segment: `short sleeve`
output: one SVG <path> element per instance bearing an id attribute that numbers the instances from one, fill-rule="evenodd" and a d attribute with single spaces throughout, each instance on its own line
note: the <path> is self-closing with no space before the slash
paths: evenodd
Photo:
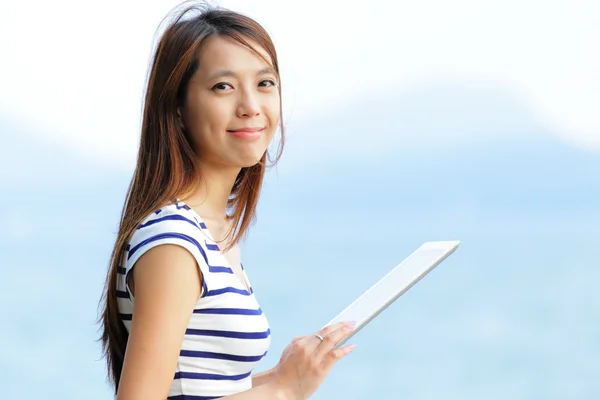
<path id="1" fill-rule="evenodd" d="M 172 207 L 166 207 L 155 212 L 143 221 L 131 237 L 125 255 L 125 279 L 127 290 L 129 292 L 129 276 L 139 258 L 147 251 L 157 246 L 165 244 L 175 244 L 187 249 L 194 257 L 200 269 L 202 276 L 202 286 L 201 297 L 205 297 L 210 283 L 206 280 L 210 277 L 206 249 L 202 245 L 204 235 L 198 221 Z"/>

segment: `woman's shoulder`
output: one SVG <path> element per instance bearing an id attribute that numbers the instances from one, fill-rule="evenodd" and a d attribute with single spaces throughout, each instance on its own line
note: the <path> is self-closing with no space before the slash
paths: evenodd
<path id="1" fill-rule="evenodd" d="M 128 242 L 132 248 L 135 245 L 158 235 L 178 235 L 192 240 L 193 241 L 203 237 L 203 230 L 207 228 L 204 223 L 198 219 L 194 212 L 188 206 L 180 202 L 166 205 L 148 214 L 138 226 Z"/>
<path id="2" fill-rule="evenodd" d="M 178 244 L 188 249 L 200 260 L 206 260 L 206 236 L 204 232 L 206 228 L 204 224 L 186 204 L 180 202 L 178 203 L 168 204 L 148 214 L 138 226 L 129 239 L 126 251 L 126 263 L 129 268 L 133 266 L 139 257 L 152 248 L 161 244 Z"/>
<path id="3" fill-rule="evenodd" d="M 181 202 L 176 203 L 170 203 L 154 211 L 147 215 L 138 227 L 138 230 L 151 227 L 158 228 L 189 225 L 197 229 L 205 229 L 204 223 L 200 220 L 197 217 L 190 207 Z"/>

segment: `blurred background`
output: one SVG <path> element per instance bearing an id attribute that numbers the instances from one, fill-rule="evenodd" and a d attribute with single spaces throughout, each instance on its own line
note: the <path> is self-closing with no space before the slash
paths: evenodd
<path id="1" fill-rule="evenodd" d="M 255 225 L 242 246 L 244 265 L 272 328 L 272 347 L 257 371 L 273 367 L 290 339 L 317 330 L 426 240 L 461 240 L 460 249 L 351 340 L 357 349 L 336 366 L 314 399 L 600 399 L 600 179 L 600 6 L 596 0 L 476 0 L 392 2 L 238 0 L 218 3 L 257 19 L 272 36 L 280 56 L 287 144 L 280 163 L 268 173 Z M 8 399 L 112 399 L 99 346 L 98 304 L 127 186 L 135 164 L 144 84 L 157 26 L 178 1 L 4 1 L 0 5 L 0 303 L 0 397 Z"/>

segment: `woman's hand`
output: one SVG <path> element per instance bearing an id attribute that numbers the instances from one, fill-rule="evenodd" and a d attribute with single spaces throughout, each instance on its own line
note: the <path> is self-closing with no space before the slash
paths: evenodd
<path id="1" fill-rule="evenodd" d="M 283 352 L 279 362 L 273 370 L 273 384 L 277 386 L 279 391 L 284 394 L 284 398 L 291 400 L 303 400 L 308 398 L 316 391 L 337 361 L 338 361 L 353 350 L 354 346 L 350 345 L 335 349 L 334 346 L 354 329 L 353 324 L 342 322 L 326 327 L 317 333 L 324 338 L 322 342 L 315 334 L 311 335 L 298 337 L 292 340 Z"/>

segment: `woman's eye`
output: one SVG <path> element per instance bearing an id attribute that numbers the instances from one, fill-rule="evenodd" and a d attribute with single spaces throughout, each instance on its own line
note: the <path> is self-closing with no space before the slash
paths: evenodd
<path id="1" fill-rule="evenodd" d="M 263 85 L 266 86 L 275 86 L 277 85 L 275 81 L 273 80 L 262 80 L 260 84 L 262 85 L 266 83 L 267 84 L 269 85 Z"/>
<path id="2" fill-rule="evenodd" d="M 212 89 L 225 90 L 227 89 L 227 86 L 232 87 L 229 83 L 223 82 L 222 82 L 215 85 L 214 85 Z"/>

